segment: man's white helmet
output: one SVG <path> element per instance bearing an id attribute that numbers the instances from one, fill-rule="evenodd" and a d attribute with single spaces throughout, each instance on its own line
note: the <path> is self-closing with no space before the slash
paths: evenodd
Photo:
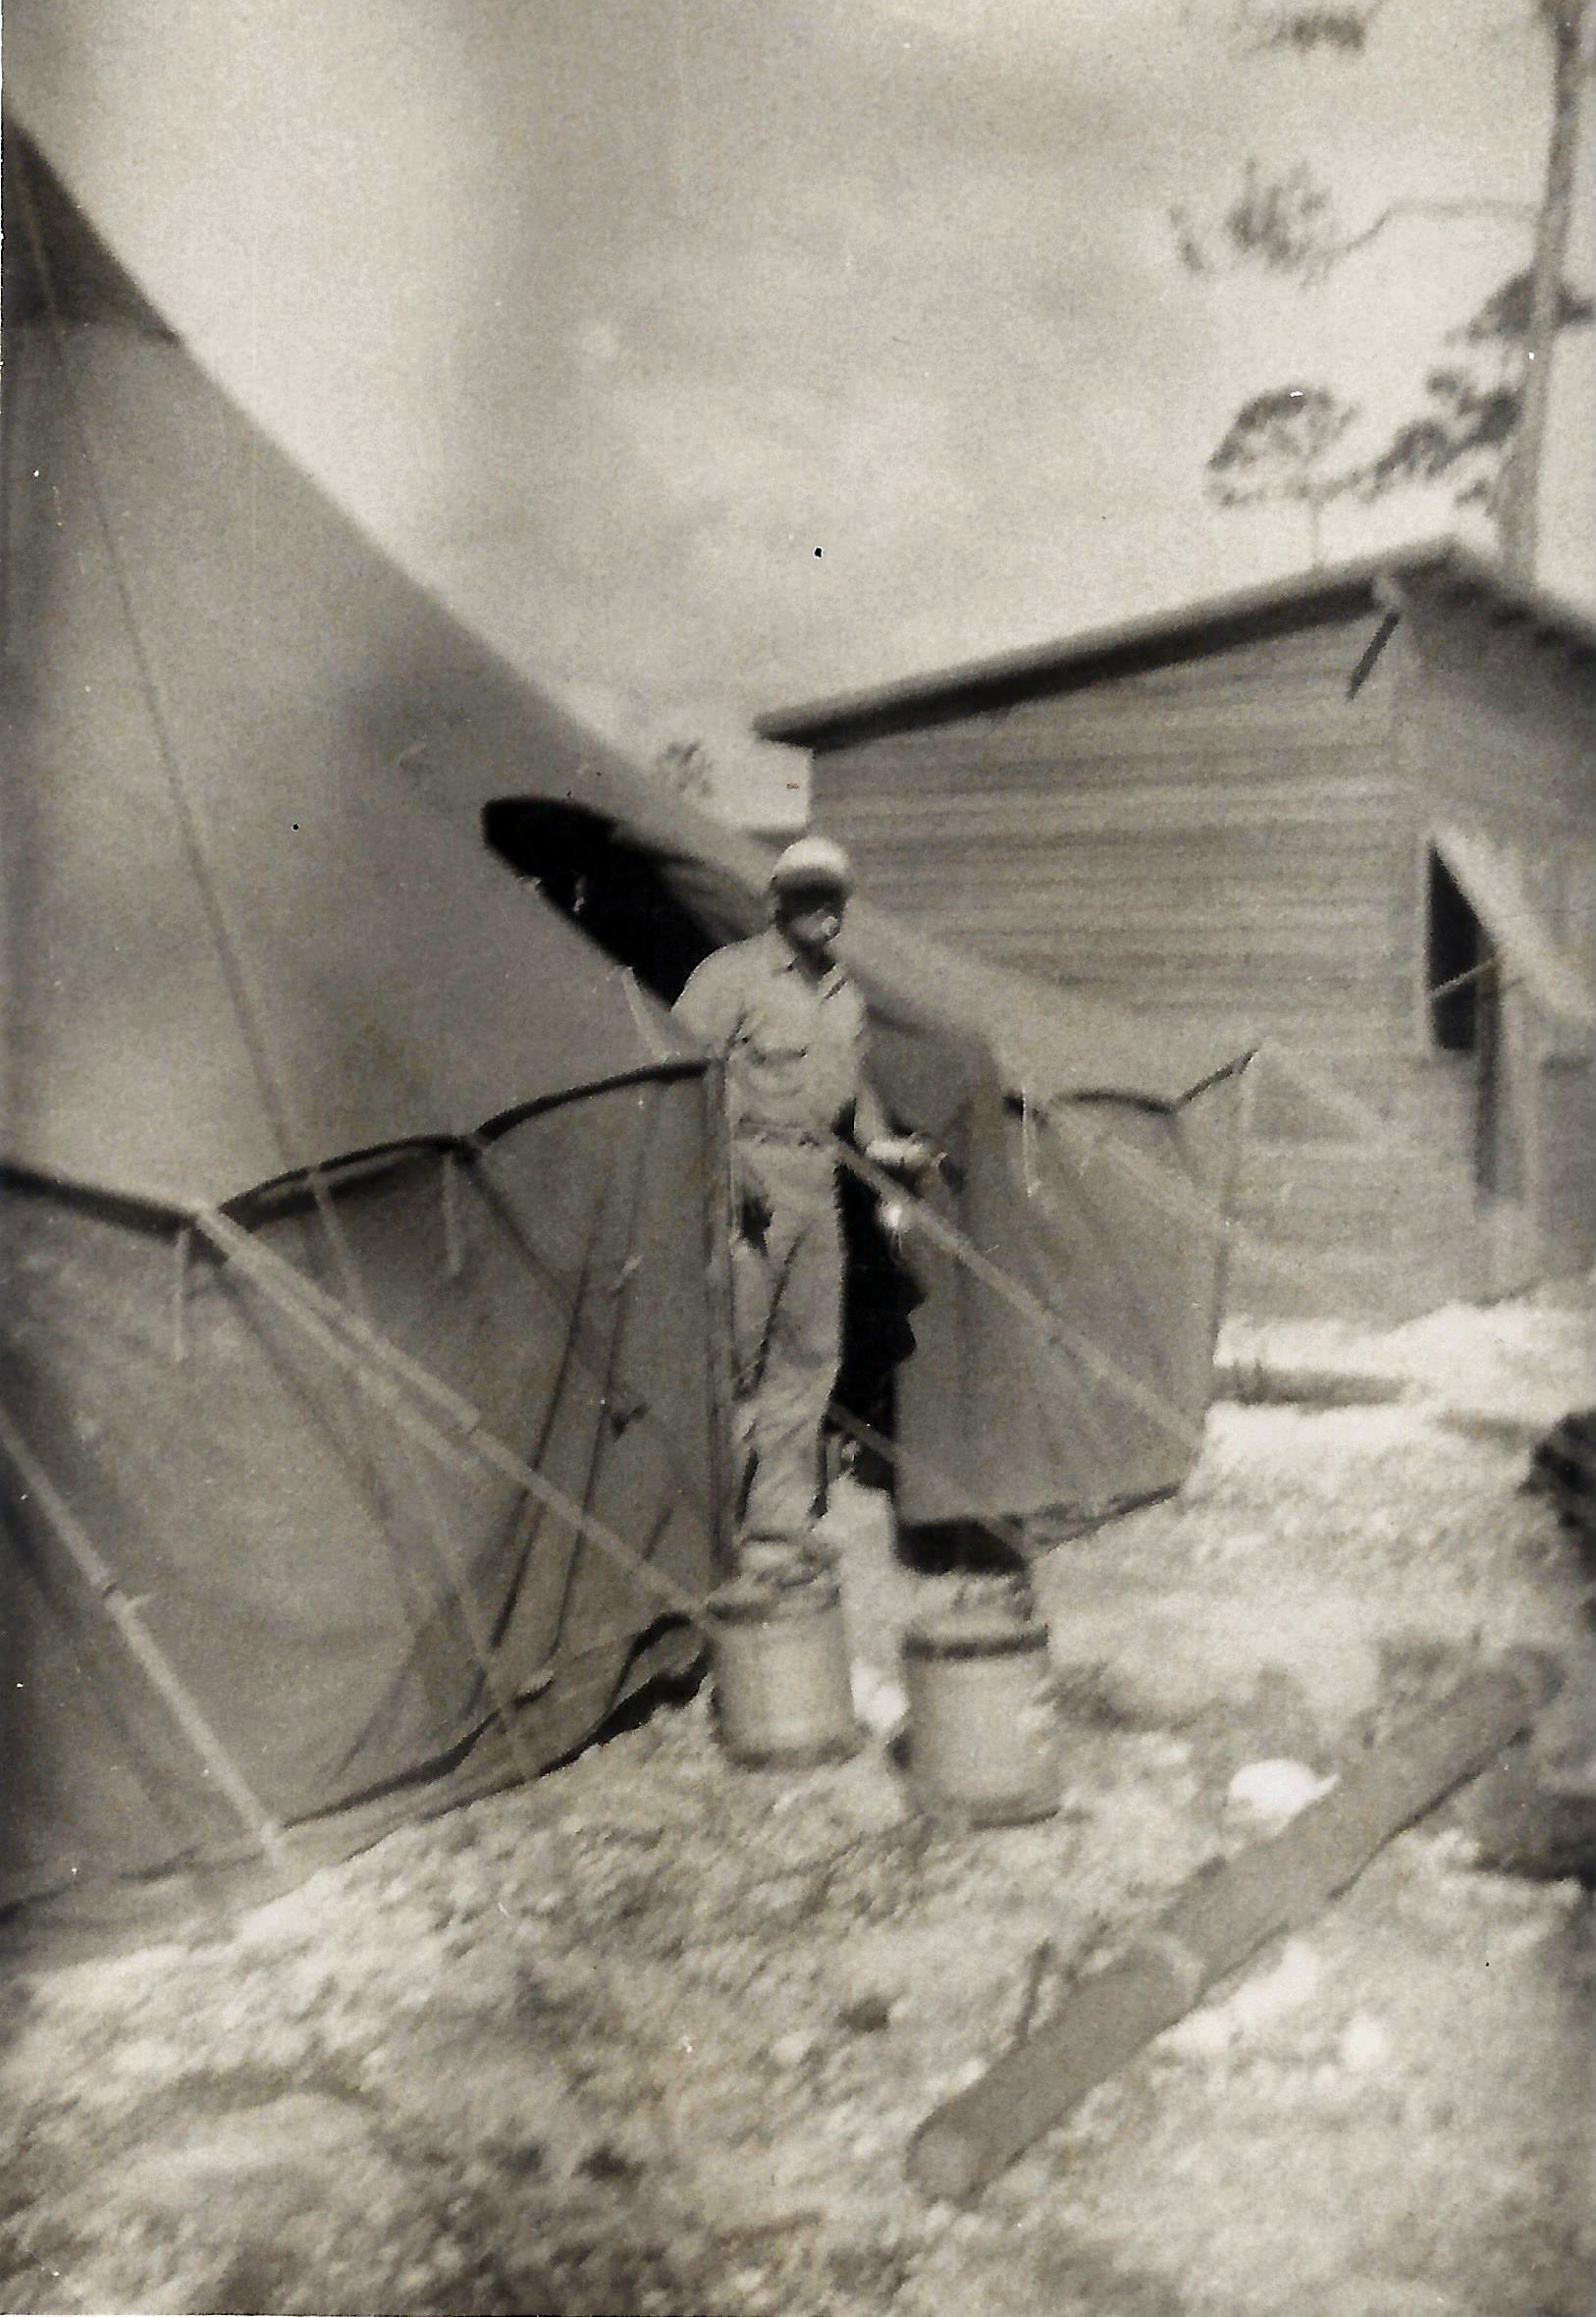
<path id="1" fill-rule="evenodd" d="M 820 835 L 805 835 L 787 846 L 778 857 L 771 872 L 770 885 L 773 891 L 809 889 L 829 889 L 844 898 L 852 893 L 854 881 L 852 863 L 843 846 Z"/>

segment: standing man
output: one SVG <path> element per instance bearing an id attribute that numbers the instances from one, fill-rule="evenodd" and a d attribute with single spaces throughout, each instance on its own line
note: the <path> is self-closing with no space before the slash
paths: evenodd
<path id="1" fill-rule="evenodd" d="M 913 1171 L 930 1162 L 930 1146 L 887 1138 L 886 1121 L 864 1074 L 865 1007 L 858 989 L 833 953 L 852 885 L 851 865 L 840 845 L 811 835 L 786 847 L 771 872 L 771 928 L 713 954 L 692 974 L 674 1008 L 680 1021 L 725 1059 L 733 1174 L 732 1286 L 740 1442 L 747 1476 L 741 1564 L 752 1573 L 803 1576 L 820 1561 L 810 1537 L 820 1491 L 822 1428 L 839 1366 L 843 1263 L 832 1137 L 847 1132 L 876 1160 Z"/>

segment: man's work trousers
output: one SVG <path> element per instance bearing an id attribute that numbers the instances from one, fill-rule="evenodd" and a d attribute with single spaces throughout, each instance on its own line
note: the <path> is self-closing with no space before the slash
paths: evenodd
<path id="1" fill-rule="evenodd" d="M 737 1163 L 746 1201 L 732 1239 L 733 1320 L 738 1373 L 739 1435 L 750 1470 L 743 1522 L 745 1539 L 800 1538 L 812 1523 L 820 1487 L 822 1424 L 834 1387 L 840 1354 L 842 1249 L 833 1159 L 816 1145 L 738 1137 Z M 763 1229 L 748 1209 L 756 1205 L 765 1211 Z"/>

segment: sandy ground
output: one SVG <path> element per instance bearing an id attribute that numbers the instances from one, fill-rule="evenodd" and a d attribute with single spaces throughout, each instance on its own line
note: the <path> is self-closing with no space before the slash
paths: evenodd
<path id="1" fill-rule="evenodd" d="M 1556 1646 L 1573 1677 L 1536 1744 L 1545 1757 L 1591 1744 L 1590 1583 L 1544 1504 L 1521 1490 L 1523 1428 L 1596 1397 L 1582 1314 L 1531 1305 L 1447 1316 L 1379 1339 L 1338 1327 L 1231 1331 L 1229 1359 L 1392 1376 L 1402 1395 L 1378 1407 L 1217 1406 L 1198 1472 L 1180 1497 L 1049 1553 L 1037 1580 L 1058 1670 L 1067 1788 L 1060 1815 L 1035 1827 L 955 1833 L 913 1816 L 884 1749 L 902 1625 L 939 1590 L 894 1562 L 885 1500 L 845 1483 L 834 1506 L 862 1698 L 879 1727 L 855 1761 L 797 1777 L 736 1771 L 723 1758 L 702 1692 L 542 1782 L 409 1831 L 234 1922 L 123 1959 L 41 1973 L 8 1990 L 0 2064 L 0 2305 L 12 2310 L 457 2310 L 931 2317 L 951 2310 L 1037 2317 L 1583 2317 L 1595 2307 L 1590 1900 L 1516 1801 L 1525 1781 L 1486 1779 L 1394 1843 L 1342 1902 L 1206 2002 L 963 2210 L 922 2198 L 902 2165 L 913 2127 L 1212 1859 L 1247 1838 L 1224 1798 L 1239 1766 L 1285 1753 L 1323 1773 L 1430 1696 L 1479 1648 L 1527 1640 Z"/>

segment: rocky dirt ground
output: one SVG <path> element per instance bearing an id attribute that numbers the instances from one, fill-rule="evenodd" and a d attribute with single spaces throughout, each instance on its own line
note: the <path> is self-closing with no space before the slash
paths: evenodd
<path id="1" fill-rule="evenodd" d="M 845 1484 L 833 1512 L 872 1743 L 845 1766 L 790 1777 L 735 1771 L 718 1750 L 706 1694 L 666 1708 L 541 1783 L 415 1828 L 229 1924 L 122 1958 L 35 1973 L 5 1993 L 0 2073 L 0 2305 L 12 2310 L 729 2312 L 734 2317 L 929 2317 L 949 2310 L 1045 2317 L 1584 2317 L 1593 2307 L 1591 1923 L 1580 1838 L 1550 1843 L 1511 1778 L 1483 1781 L 1396 1841 L 1345 1898 L 1167 2033 L 964 2211 L 920 2197 L 902 2165 L 913 2127 L 1212 1859 L 1249 1838 L 1225 1796 L 1239 1766 L 1286 1753 L 1323 1774 L 1430 1695 L 1477 1649 L 1527 1639 L 1558 1647 L 1573 1674 L 1529 1761 L 1591 1749 L 1590 1584 L 1545 1504 L 1520 1490 L 1526 1430 L 1595 1397 L 1584 1313 L 1529 1303 L 1374 1337 L 1336 1327 L 1231 1331 L 1224 1352 L 1237 1400 L 1215 1407 L 1202 1463 L 1182 1496 L 1049 1553 L 1038 1578 L 1058 1673 L 1068 1789 L 1060 1816 L 1030 1828 L 954 1833 L 912 1816 L 885 1752 L 899 1631 L 938 1589 L 893 1562 L 884 1500 Z M 1375 1406 L 1303 1407 L 1283 1398 L 1293 1373 L 1384 1377 L 1397 1396 Z"/>

